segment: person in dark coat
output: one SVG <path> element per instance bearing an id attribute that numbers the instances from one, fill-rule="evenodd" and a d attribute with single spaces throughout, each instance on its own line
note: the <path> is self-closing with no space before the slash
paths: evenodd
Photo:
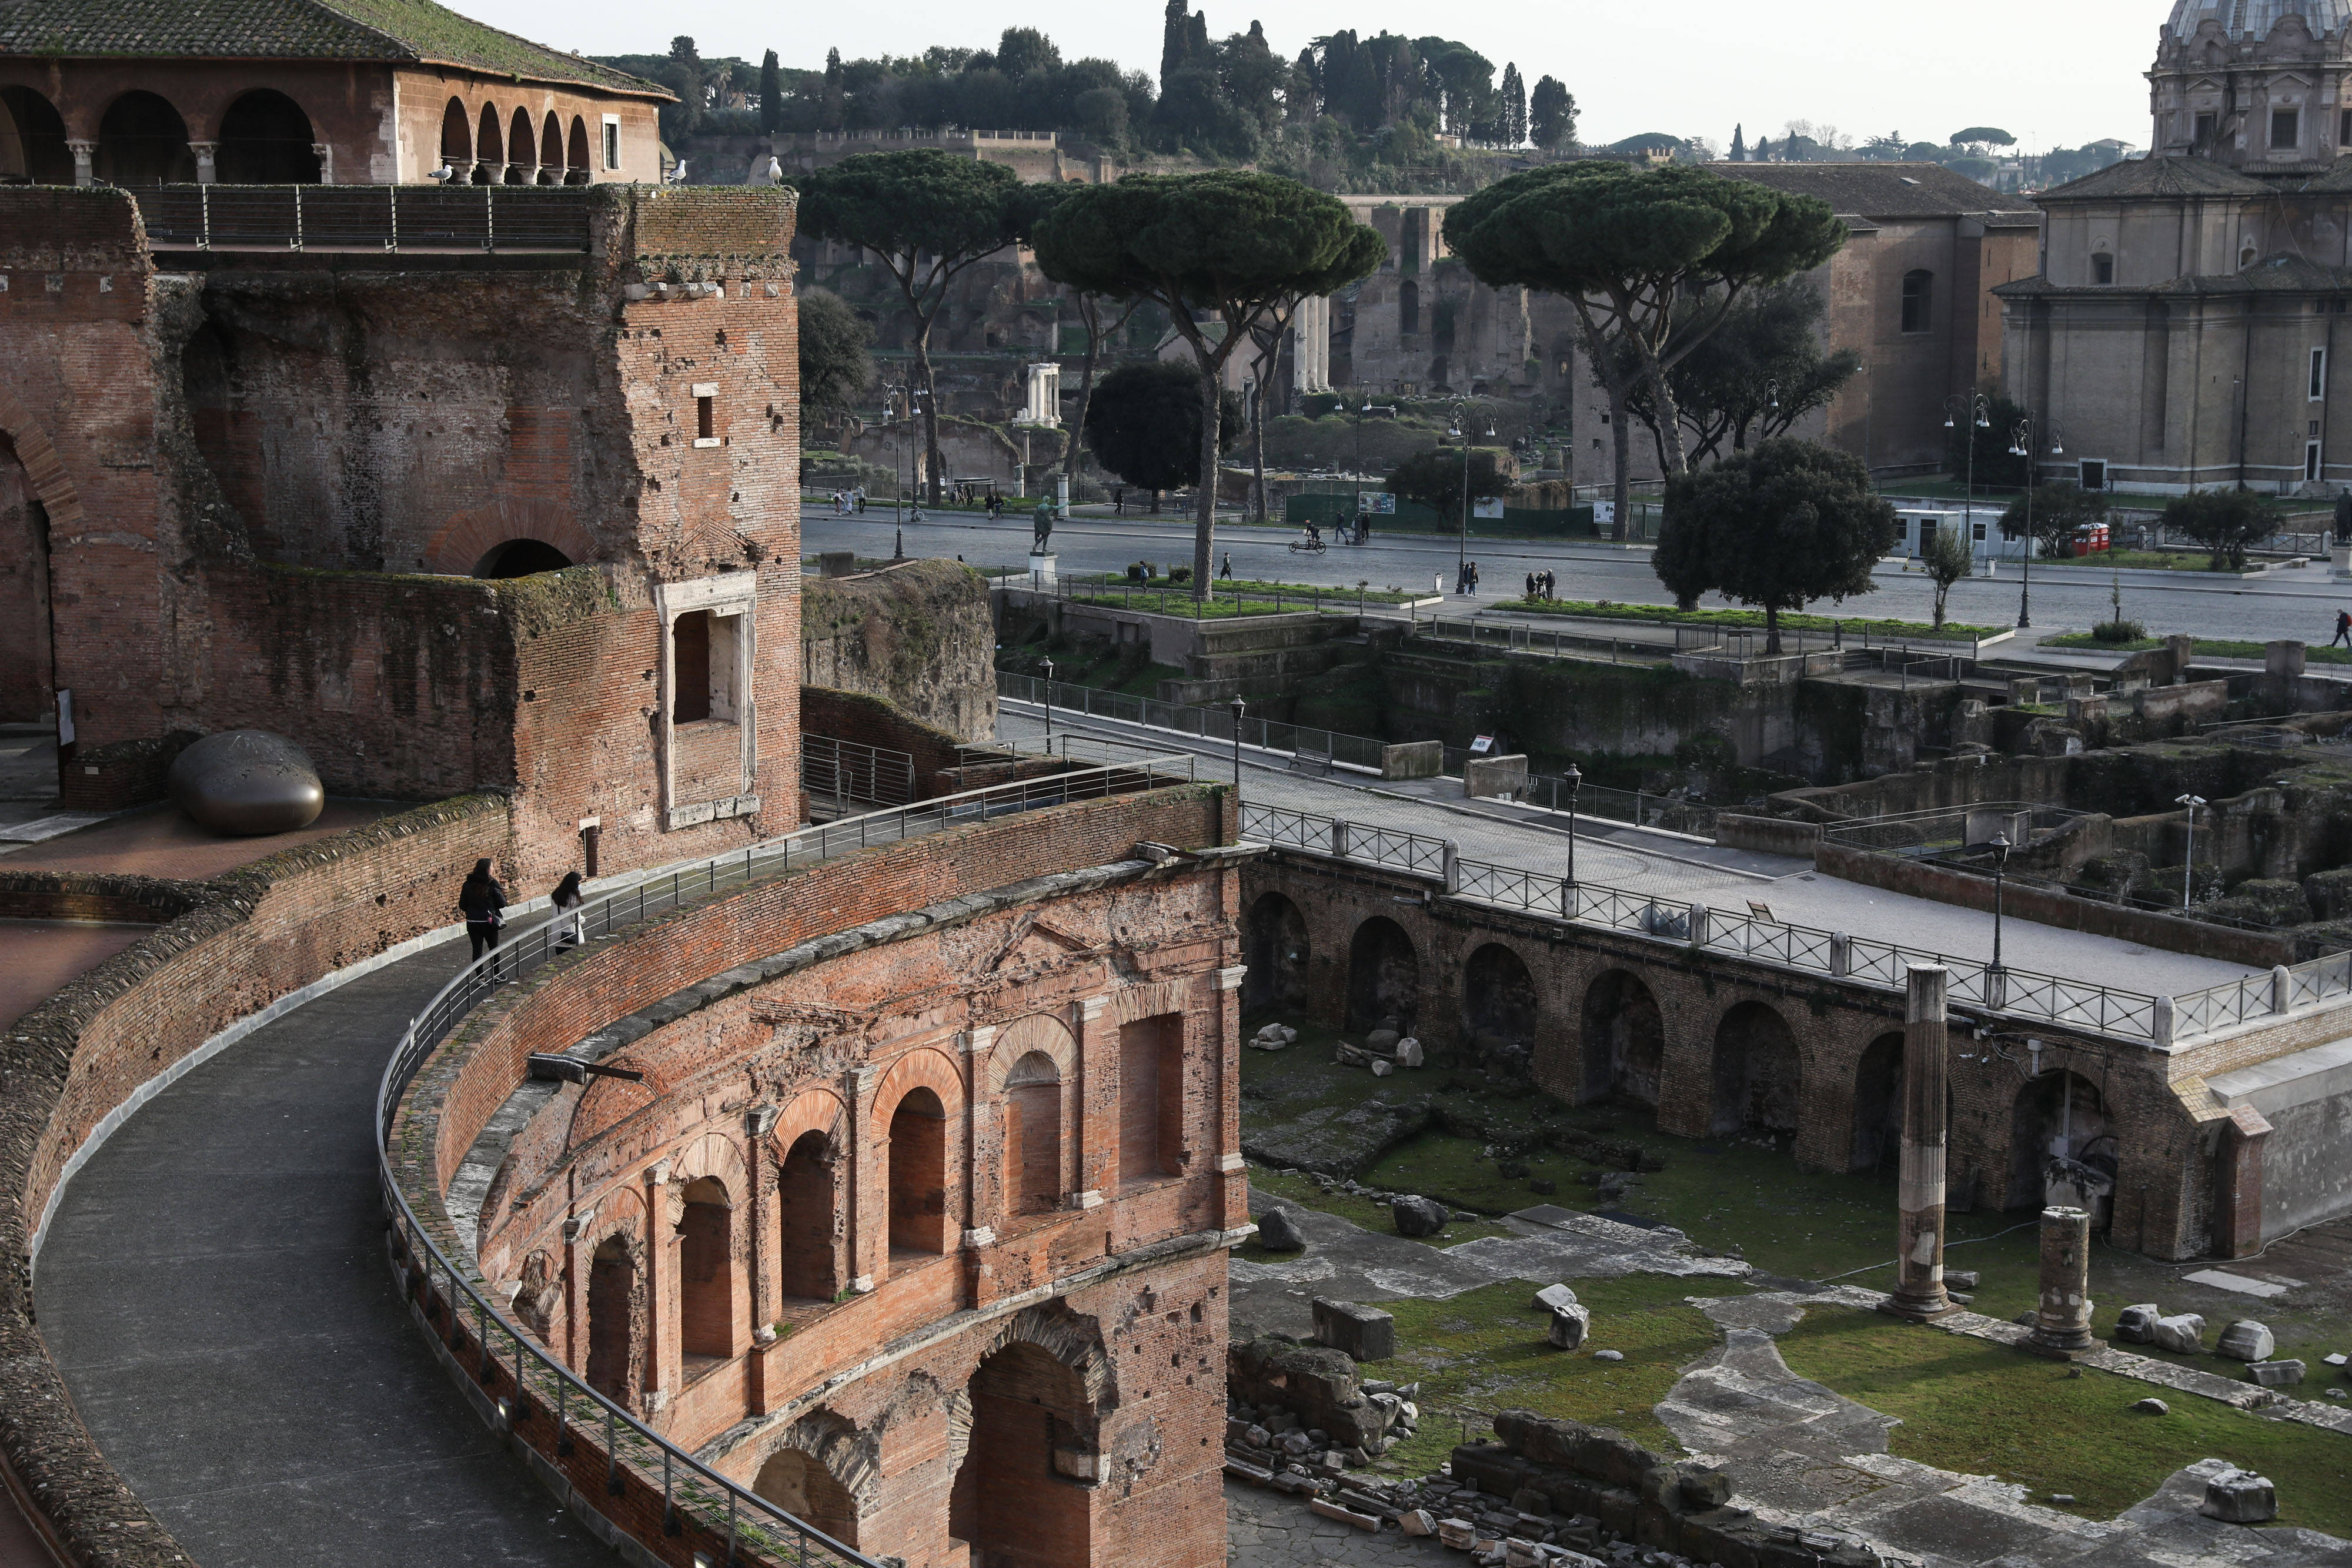
<path id="1" fill-rule="evenodd" d="M 557 945 L 559 948 L 569 948 L 584 941 L 584 917 L 579 913 L 584 902 L 580 873 L 573 871 L 566 873 L 551 895 L 551 902 L 559 928 Z"/>
<path id="2" fill-rule="evenodd" d="M 457 905 L 464 917 L 475 960 L 496 951 L 508 900 L 492 873 L 490 859 L 482 858 L 462 885 Z"/>

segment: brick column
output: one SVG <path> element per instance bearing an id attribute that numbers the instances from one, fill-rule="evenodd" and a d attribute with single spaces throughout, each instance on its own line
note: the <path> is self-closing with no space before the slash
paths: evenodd
<path id="1" fill-rule="evenodd" d="M 996 1240 L 995 1224 L 1004 1212 L 1003 1191 L 1003 1108 L 1000 1099 L 983 1094 L 997 1030 L 993 1025 L 966 1030 L 961 1040 L 965 1084 L 964 1211 L 961 1228 L 962 1269 L 967 1306 L 979 1306 L 994 1298 L 989 1250 Z"/>
<path id="2" fill-rule="evenodd" d="M 677 1314 L 677 1228 L 683 1217 L 677 1185 L 671 1180 L 672 1164 L 667 1158 L 647 1168 L 644 1175 L 647 1235 L 646 1317 L 648 1343 L 646 1363 L 645 1411 L 649 1417 L 662 1411 L 683 1381 L 681 1349 L 669 1326 Z"/>
<path id="3" fill-rule="evenodd" d="M 868 1292 L 887 1274 L 889 1226 L 887 1179 L 887 1128 L 877 1128 L 872 1097 L 880 1069 L 868 1065 L 851 1070 L 845 1077 L 843 1092 L 849 1124 L 845 1151 L 852 1167 L 846 1181 L 850 1289 L 859 1293 Z"/>
<path id="4" fill-rule="evenodd" d="M 2026 1345 L 2040 1354 L 2068 1357 L 2098 1346 L 2090 1330 L 2092 1303 L 2087 1294 L 2090 1217 L 2086 1210 L 2071 1207 L 2050 1207 L 2042 1211 L 2040 1239 L 2040 1289 L 2034 1324 Z"/>
<path id="5" fill-rule="evenodd" d="M 746 1180 L 750 1190 L 746 1246 L 753 1343 L 759 1344 L 772 1342 L 780 1292 L 778 1247 L 779 1221 L 773 1165 L 763 1157 L 769 1138 L 781 1115 L 777 1106 L 761 1106 L 746 1113 Z"/>
<path id="6" fill-rule="evenodd" d="M 1117 1186 L 1118 1117 L 1118 1026 L 1101 1021 L 1109 1006 L 1108 998 L 1093 998 L 1074 1004 L 1073 1030 L 1077 1040 L 1079 1084 L 1077 1127 L 1076 1189 L 1070 1197 L 1072 1208 L 1098 1207 Z"/>
<path id="7" fill-rule="evenodd" d="M 1215 1124 L 1202 1132 L 1213 1158 L 1208 1163 L 1220 1180 L 1221 1223 L 1227 1230 L 1248 1225 L 1248 1187 L 1239 1131 L 1240 1052 L 1242 1041 L 1239 993 L 1248 969 L 1244 964 L 1213 970 L 1211 974 L 1219 1022 L 1214 1071 L 1207 1075 L 1211 1103 L 1207 1109 Z"/>
<path id="8" fill-rule="evenodd" d="M 579 1246 L 580 1239 L 593 1218 L 593 1210 L 587 1214 L 572 1213 L 562 1224 L 564 1317 L 562 1343 L 549 1346 L 575 1375 L 584 1373 L 586 1346 L 581 1331 L 586 1317 L 586 1271 Z"/>
<path id="9" fill-rule="evenodd" d="M 1934 1317 L 1952 1310 L 1943 1284 L 1947 1126 L 1948 971 L 1940 966 L 1913 966 L 1907 970 L 1905 1063 L 1905 1110 L 1898 1195 L 1898 1282 L 1885 1309 L 1897 1315 L 1917 1319 Z"/>
<path id="10" fill-rule="evenodd" d="M 2225 1260 L 2251 1256 L 2262 1246 L 2263 1186 L 2263 1159 L 2272 1125 L 2250 1103 L 2232 1106 L 2216 1158 L 2216 1196 L 2211 1251 Z"/>

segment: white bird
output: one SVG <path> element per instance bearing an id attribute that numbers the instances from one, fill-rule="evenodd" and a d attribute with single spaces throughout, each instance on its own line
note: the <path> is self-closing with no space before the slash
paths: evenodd
<path id="1" fill-rule="evenodd" d="M 772 155 L 762 176 L 764 183 L 770 185 L 776 185 L 782 183 L 783 174 L 779 159 Z"/>
<path id="2" fill-rule="evenodd" d="M 442 166 L 431 172 L 428 177 L 436 181 L 446 182 L 455 178 L 455 170 L 445 162 Z"/>

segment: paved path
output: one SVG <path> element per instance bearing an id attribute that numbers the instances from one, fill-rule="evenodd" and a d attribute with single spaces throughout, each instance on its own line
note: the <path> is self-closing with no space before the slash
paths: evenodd
<path id="1" fill-rule="evenodd" d="M 1696 902 L 1742 915 L 1753 900 L 1789 924 L 1868 936 L 1954 957 L 1990 959 L 1994 924 L 1992 915 L 1818 876 L 1804 861 L 1768 855 L 1734 855 L 1629 828 L 1587 832 L 1580 821 L 1574 867 L 1580 879 L 1654 897 Z M 1417 799 L 1360 775 L 1310 776 L 1272 765 L 1244 767 L 1244 795 L 1252 801 L 1455 840 L 1466 857 L 1559 875 L 1569 870 L 1568 836 L 1549 812 L 1491 803 L 1448 805 L 1424 787 Z M 2156 995 L 2180 995 L 2251 974 L 2245 967 L 2011 918 L 2004 922 L 2002 956 L 2010 967 Z M 1056 731 L 1079 730 L 1197 751 L 1205 758 L 1202 777 L 1229 777 L 1229 747 L 1096 716 L 1063 718 L 1057 709 Z M 1033 738 L 1043 732 L 1025 704 L 1002 704 L 999 732 L 1008 738 Z"/>
<path id="2" fill-rule="evenodd" d="M 193 1072 L 131 1118 L 67 1188 L 39 1261 L 36 1290 L 42 1327 L 81 1415 L 106 1456 L 203 1568 L 441 1568 L 489 1564 L 607 1565 L 614 1560 L 491 1438 L 450 1385 L 397 1299 L 386 1268 L 370 1122 L 377 1079 L 400 1029 L 459 966 L 466 949 L 453 942 L 358 980 L 278 1019 Z"/>

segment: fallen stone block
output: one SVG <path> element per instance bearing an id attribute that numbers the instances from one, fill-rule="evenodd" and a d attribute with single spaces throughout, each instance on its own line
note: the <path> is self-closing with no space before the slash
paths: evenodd
<path id="1" fill-rule="evenodd" d="M 1370 1064 L 1370 1069 L 1374 1076 L 1382 1078 L 1391 1075 L 1394 1070 L 1392 1062 L 1385 1060 L 1374 1059 Z"/>
<path id="2" fill-rule="evenodd" d="M 1534 1309 L 1540 1311 L 1554 1311 L 1577 1304 L 1578 1299 L 1572 1290 L 1563 1282 L 1548 1286 L 1537 1291 L 1533 1299 Z"/>
<path id="3" fill-rule="evenodd" d="M 2242 1469 L 2231 1469 L 2208 1479 L 2205 1498 L 2200 1511 L 2208 1517 L 2226 1522 L 2259 1525 L 2274 1518 L 2277 1511 L 2274 1485 L 2267 1479 Z"/>
<path id="4" fill-rule="evenodd" d="M 1274 1471 L 1228 1454 L 1223 1462 L 1223 1473 L 1230 1476 L 1261 1487 L 1270 1486 L 1274 1479 Z"/>
<path id="5" fill-rule="evenodd" d="M 1318 1497 L 1310 1501 L 1309 1508 L 1313 1513 L 1367 1531 L 1377 1531 L 1380 1521 L 1375 1517 L 1360 1513 Z"/>
<path id="6" fill-rule="evenodd" d="M 2168 1413 L 2168 1405 L 2161 1398 L 2151 1396 L 2139 1399 L 2129 1407 L 2132 1411 L 2145 1414 L 2162 1415 Z"/>
<path id="7" fill-rule="evenodd" d="M 1269 1251 L 1292 1252 L 1303 1250 L 1307 1245 L 1306 1239 L 1293 1218 L 1284 1209 L 1273 1208 L 1257 1220 L 1259 1244 Z"/>
<path id="8" fill-rule="evenodd" d="M 1316 1340 L 1322 1344 L 1343 1352 L 1358 1362 L 1385 1360 L 1396 1354 L 1393 1315 L 1381 1310 L 1355 1303 L 1315 1298 L 1311 1304 Z"/>
<path id="9" fill-rule="evenodd" d="M 1420 1040 L 1412 1037 L 1405 1037 L 1398 1041 L 1394 1052 L 1395 1065 L 1401 1068 L 1419 1069 L 1424 1065 L 1424 1051 Z"/>
<path id="10" fill-rule="evenodd" d="M 1403 1511 L 1399 1517 L 1400 1532 L 1408 1537 L 1425 1537 L 1433 1534 L 1437 1529 L 1436 1522 L 1427 1511 L 1416 1509 Z"/>
<path id="11" fill-rule="evenodd" d="M 2203 1350 L 2202 1338 L 2205 1323 L 2201 1316 L 2192 1313 L 2181 1313 L 2159 1318 L 2153 1328 L 2152 1342 L 2159 1347 L 2178 1353 L 2196 1353 Z"/>
<path id="12" fill-rule="evenodd" d="M 1408 1237 L 1424 1237 L 1438 1234 L 1451 1219 L 1450 1210 L 1433 1199 L 1418 1196 L 1407 1196 L 1395 1198 L 1391 1205 L 1392 1221 L 1398 1234 Z"/>
<path id="13" fill-rule="evenodd" d="M 1552 1500 L 1549 1494 L 1532 1487 L 1522 1487 L 1512 1495 L 1509 1500 L 1512 1508 L 1522 1516 L 1537 1516 L 1540 1522 L 1540 1516 L 1548 1515 L 1552 1510 Z"/>
<path id="14" fill-rule="evenodd" d="M 1591 1325 L 1591 1312 L 1580 1303 L 1570 1304 L 1551 1310 L 1546 1341 L 1554 1348 L 1574 1350 L 1580 1347 L 1589 1336 Z"/>
<path id="15" fill-rule="evenodd" d="M 1947 1270 L 1943 1277 L 1948 1288 L 1969 1291 L 1977 1291 L 1980 1281 L 1980 1273 L 1975 1270 Z"/>
<path id="16" fill-rule="evenodd" d="M 1598 1361 L 1614 1363 L 1619 1363 L 1624 1360 L 1622 1353 L 1612 1350 L 1601 1350 L 1593 1353 L 1593 1358 Z"/>
<path id="17" fill-rule="evenodd" d="M 2239 1320 L 2229 1324 L 2222 1332 L 2216 1347 L 2217 1354 L 2251 1363 L 2266 1361 L 2274 1354 L 2275 1341 L 2273 1333 L 2263 1323 L 2250 1320 Z"/>
<path id="18" fill-rule="evenodd" d="M 1475 1531 L 1469 1521 L 1458 1519 L 1448 1519 L 1439 1521 L 1436 1527 L 1437 1538 L 1442 1545 L 1458 1551 L 1471 1551 L 1476 1544 Z"/>
<path id="19" fill-rule="evenodd" d="M 2162 1315 L 2160 1307 L 2153 1302 L 2126 1306 L 2118 1312 L 2114 1335 L 2117 1343 L 2153 1343 L 2155 1326 Z"/>
<path id="20" fill-rule="evenodd" d="M 1512 1537 L 1505 1541 L 1504 1568 L 1536 1568 L 1538 1557 L 1535 1543 L 1523 1538 Z"/>
<path id="21" fill-rule="evenodd" d="M 2302 1383 L 2305 1375 L 2305 1364 L 2298 1359 L 2252 1361 L 2247 1367 L 2249 1378 L 2253 1382 L 2266 1387 L 2282 1386 Z"/>

